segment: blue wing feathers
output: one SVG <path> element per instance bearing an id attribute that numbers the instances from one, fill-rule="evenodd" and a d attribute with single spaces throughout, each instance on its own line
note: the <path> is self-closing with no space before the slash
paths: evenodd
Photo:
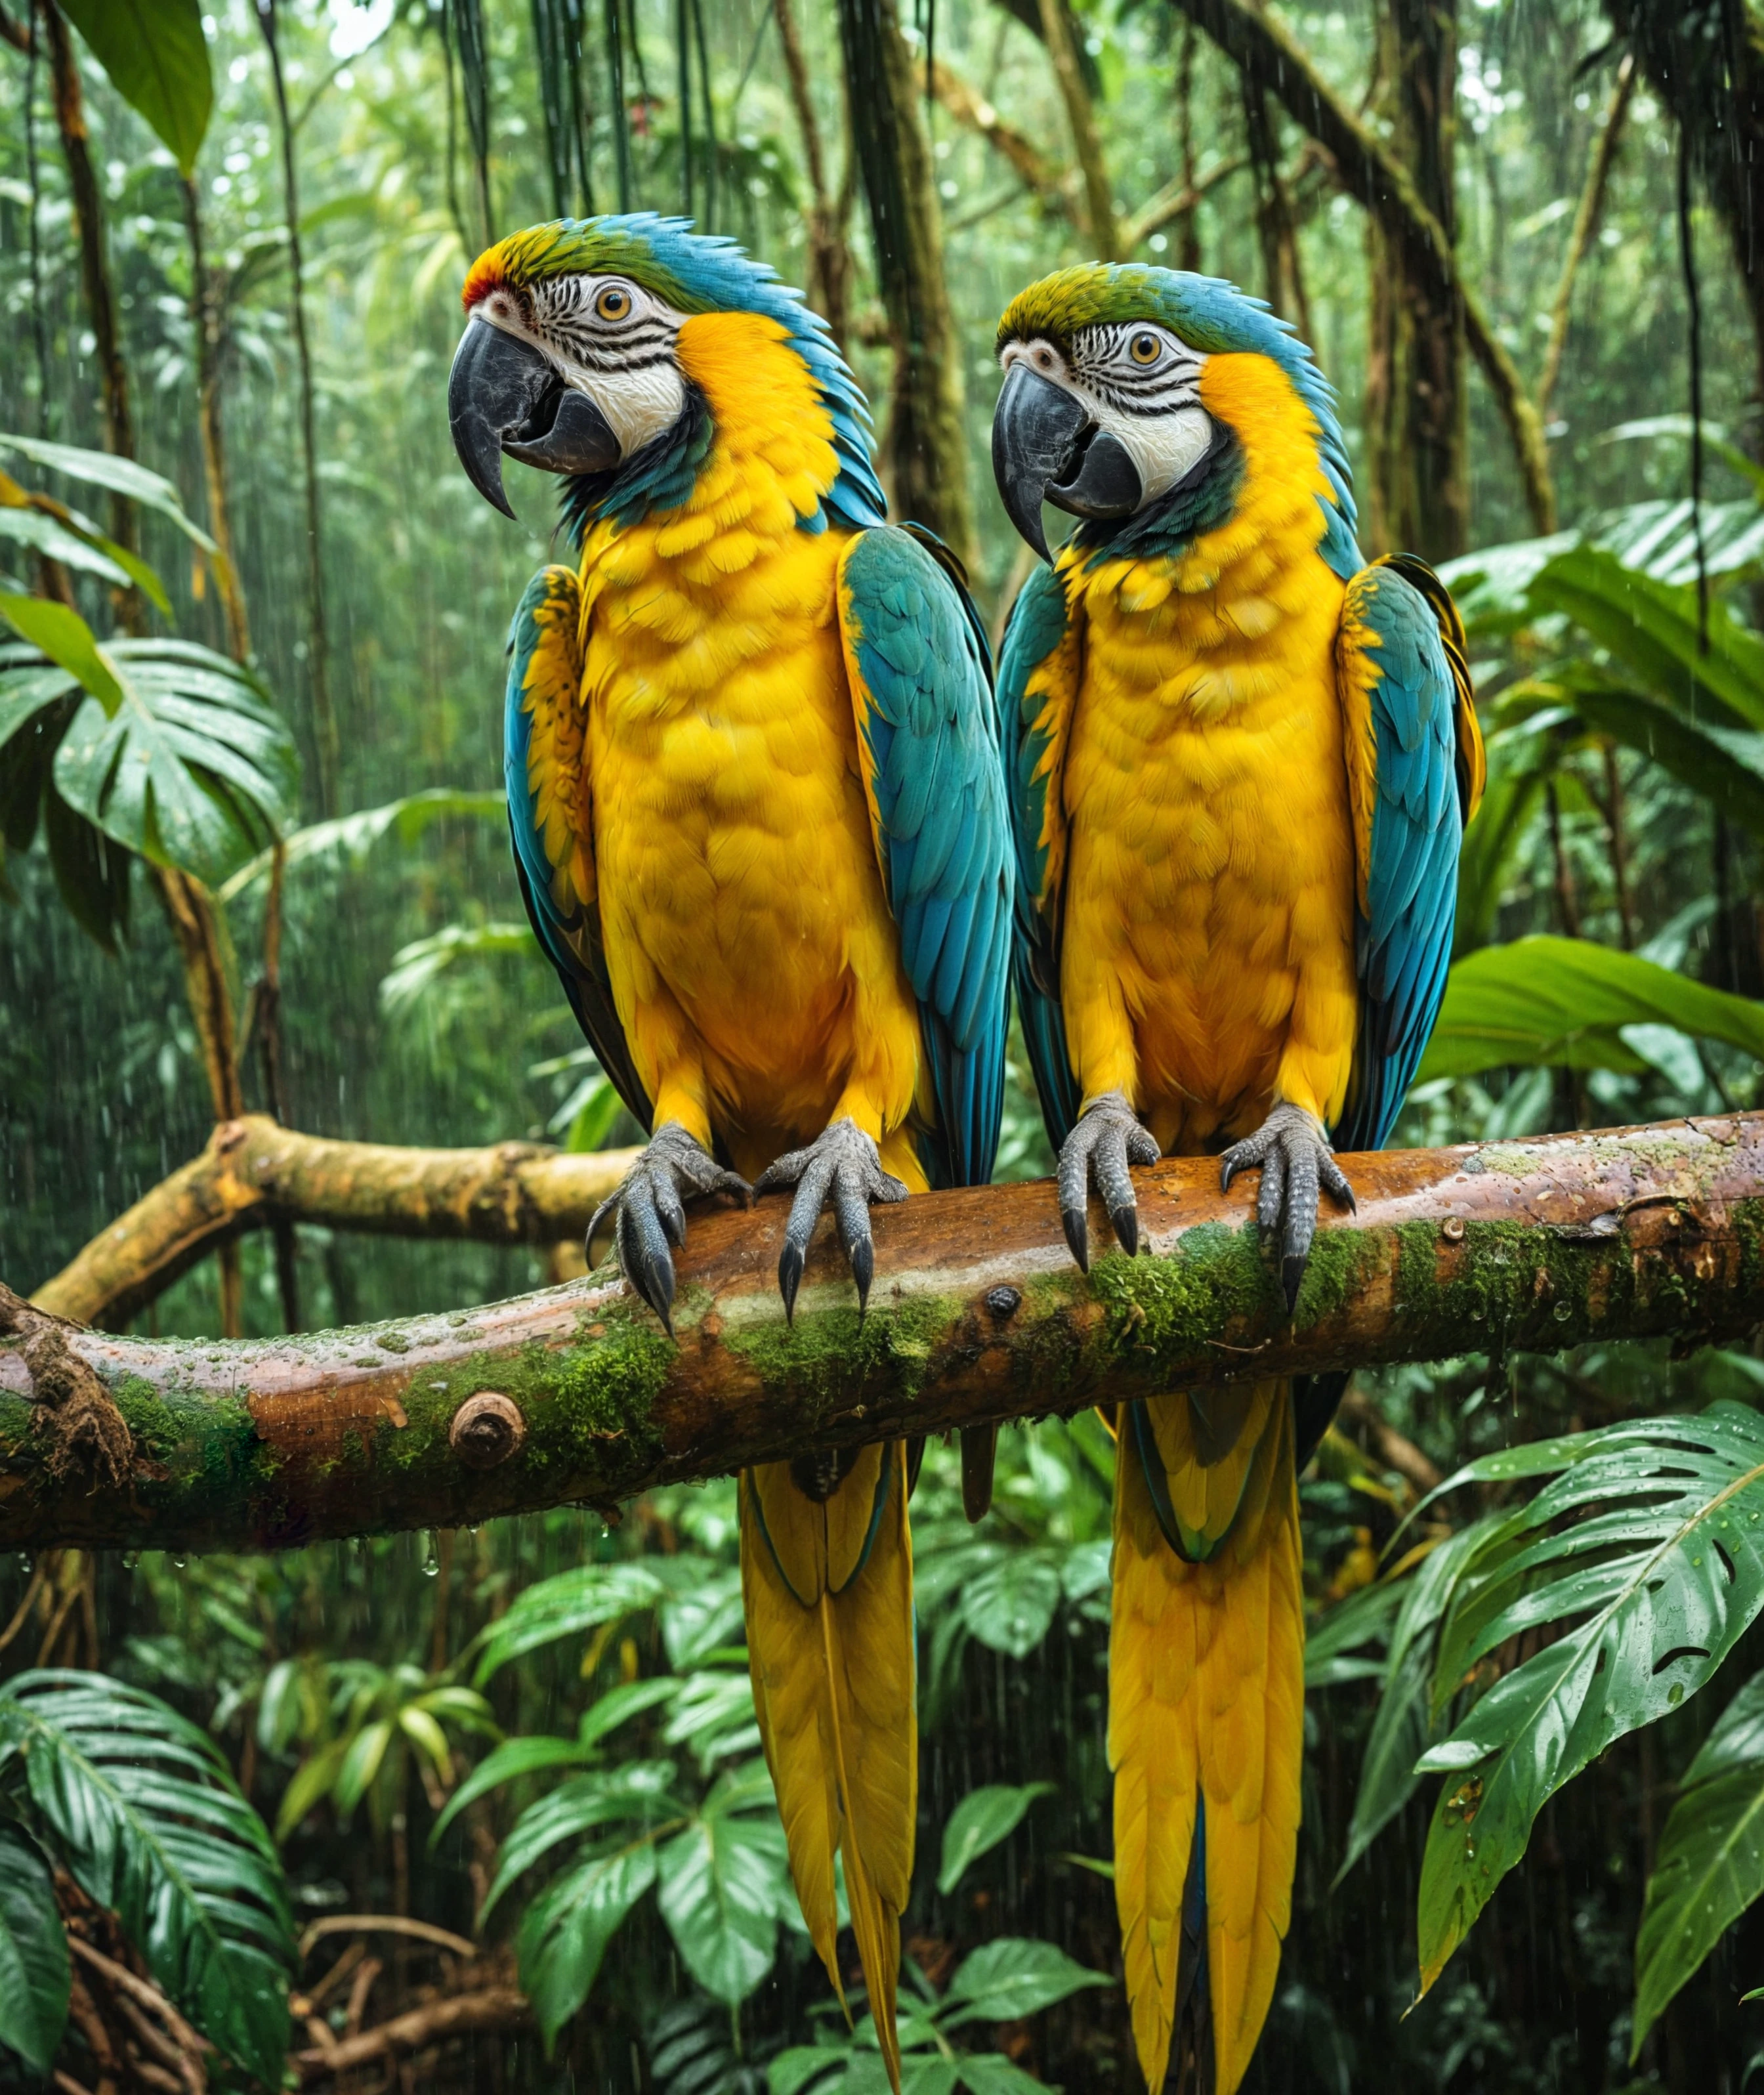
<path id="1" fill-rule="evenodd" d="M 926 534 L 884 527 L 865 531 L 854 541 L 842 564 L 842 607 L 856 673 L 853 695 L 878 820 L 879 853 L 886 897 L 900 934 L 903 960 L 916 995 L 939 1115 L 930 1161 L 937 1183 L 984 1183 L 991 1178 L 1002 1111 L 1008 969 L 1008 932 L 1013 882 L 1008 821 L 983 636 L 952 559 Z"/>
<path id="2" fill-rule="evenodd" d="M 1334 1134 L 1338 1147 L 1374 1149 L 1387 1139 L 1432 1028 L 1443 997 L 1454 923 L 1457 862 L 1464 821 L 1456 732 L 1459 691 L 1435 608 L 1403 572 L 1380 563 L 1353 577 L 1344 619 L 1365 630 L 1374 676 L 1370 690 L 1376 775 L 1365 905 L 1357 942 L 1361 995 L 1354 1065 L 1346 1107 Z"/>

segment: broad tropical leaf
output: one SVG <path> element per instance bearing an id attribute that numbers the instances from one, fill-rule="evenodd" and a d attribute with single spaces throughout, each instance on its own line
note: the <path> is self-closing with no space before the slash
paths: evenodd
<path id="1" fill-rule="evenodd" d="M 634 1823 L 642 1829 L 685 1820 L 688 1810 L 674 1796 L 675 1767 L 671 1762 L 634 1762 L 608 1771 L 588 1771 L 570 1777 L 524 1811 L 501 1847 L 497 1872 L 479 1914 L 482 1923 L 521 1875 L 562 1841 L 599 1832 L 610 1824 Z"/>
<path id="2" fill-rule="evenodd" d="M 1764 1004 L 1714 989 L 1636 956 L 1580 940 L 1540 934 L 1474 952 L 1453 965 L 1437 1026 L 1418 1070 L 1417 1082 L 1470 1074 L 1505 1065 L 1557 1065 L 1640 1074 L 1651 1063 L 1624 1035 L 1625 1027 L 1661 1024 L 1692 1036 L 1723 1041 L 1764 1060 Z"/>
<path id="3" fill-rule="evenodd" d="M 279 1859 L 264 1826 L 242 1797 L 214 1743 L 159 1699 L 102 1675 L 33 1670 L 0 1685 L 0 1768 L 14 1753 L 23 1758 L 31 1806 L 44 1835 L 88 1895 L 114 1912 L 169 1998 L 227 2055 L 273 2085 L 281 2077 L 288 2036 L 287 1975 L 294 1959 L 292 1922 Z"/>
<path id="4" fill-rule="evenodd" d="M 1527 1505 L 1477 1525 L 1440 1634 L 1433 1697 L 1437 1710 L 1490 1654 L 1527 1631 L 1555 1631 L 1555 1639 L 1498 1679 L 1418 1764 L 1423 1771 L 1445 1775 L 1423 1861 L 1419 1908 L 1422 1989 L 1430 1987 L 1505 1875 L 1522 1855 L 1535 1815 L 1551 1796 L 1616 1739 L 1678 1707 L 1704 1685 L 1764 1605 L 1764 1419 L 1747 1406 L 1723 1401 L 1696 1418 L 1639 1420 L 1557 1441 L 1550 1450 L 1512 1451 L 1560 1471 Z M 1511 1473 L 1512 1455 L 1466 1465 L 1452 1483 Z"/>
<path id="5" fill-rule="evenodd" d="M 1635 2059 L 1653 2024 L 1736 1920 L 1764 1892 L 1764 1672 L 1740 1687 L 1688 1771 L 1661 1839 L 1636 1947 L 1636 1992 L 1631 2057 Z"/>
<path id="6" fill-rule="evenodd" d="M 505 1784 L 524 1776 L 564 1767 L 580 1768 L 595 1758 L 594 1749 L 579 1741 L 547 1735 L 510 1738 L 496 1748 L 460 1782 L 437 1818 L 430 1834 L 430 1846 L 435 1846 L 457 1815 L 480 1797 Z"/>
<path id="7" fill-rule="evenodd" d="M 28 458 L 35 464 L 79 481 L 124 495 L 166 517 L 211 555 L 219 551 L 214 540 L 189 516 L 174 483 L 133 461 L 111 453 L 59 444 L 9 433 L 0 433 L 0 449 Z"/>
<path id="8" fill-rule="evenodd" d="M 761 1762 L 757 1768 L 726 1776 L 714 1788 L 695 1822 L 663 1847 L 659 1854 L 660 1911 L 686 1967 L 697 1984 L 714 1997 L 734 2006 L 752 1993 L 773 1968 L 778 1921 L 795 1913 L 786 1840 L 769 1776 Z"/>
<path id="9" fill-rule="evenodd" d="M 476 926 L 456 924 L 402 947 L 394 956 L 391 968 L 378 985 L 381 1007 L 391 1016 L 405 1013 L 416 1004 L 442 976 L 461 961 L 507 953 L 525 954 L 538 951 L 531 928 L 524 924 L 494 921 Z"/>
<path id="10" fill-rule="evenodd" d="M 986 1785 L 968 1793 L 954 1809 L 944 1827 L 938 1885 L 940 1894 L 949 1896 L 973 1862 L 1003 1841 L 1019 1824 L 1036 1798 L 1054 1791 L 1055 1784 L 1044 1781 L 1021 1785 Z"/>
<path id="11" fill-rule="evenodd" d="M 192 175 L 212 111 L 213 89 L 199 0 L 68 0 L 64 11 L 79 29 L 119 94 L 139 113 L 170 151 L 184 176 Z"/>
<path id="12" fill-rule="evenodd" d="M 545 1644 L 595 1631 L 626 1615 L 653 1607 L 666 1597 L 669 1589 L 651 1568 L 634 1563 L 583 1566 L 546 1579 L 522 1591 L 503 1617 L 482 1633 L 473 1682 L 481 1688 L 507 1662 Z"/>
<path id="13" fill-rule="evenodd" d="M 1304 1681 L 1307 1692 L 1383 1675 L 1387 1668 L 1384 1658 L 1353 1656 L 1368 1644 L 1387 1642 L 1392 1622 L 1406 1597 L 1407 1588 L 1395 1579 L 1374 1582 L 1335 1604 L 1307 1631 L 1304 1653 Z"/>
<path id="14" fill-rule="evenodd" d="M 520 1984 L 529 1998 L 548 2055 L 559 2032 L 578 2010 L 595 1982 L 608 1945 L 631 1909 L 656 1881 L 657 1862 L 654 1843 L 647 1838 L 584 1858 L 555 1878 L 527 1908 L 516 1938 Z"/>
<path id="15" fill-rule="evenodd" d="M 71 1972 L 65 1932 L 56 1901 L 51 1871 L 41 1852 L 20 1827 L 0 1819 L 0 2044 L 11 2047 L 37 2074 L 47 2077 L 51 2070 L 68 2018 Z"/>
<path id="16" fill-rule="evenodd" d="M 115 668 L 83 618 L 65 605 L 34 596 L 0 595 L 0 613 L 29 645 L 23 649 L 10 644 L 0 648 L 0 743 L 4 743 L 37 712 L 63 699 L 77 685 L 98 699 L 107 714 L 114 715 L 124 704 L 124 692 Z"/>
<path id="17" fill-rule="evenodd" d="M 171 607 L 162 581 L 150 564 L 107 538 L 89 522 L 44 497 L 28 497 L 5 475 L 0 473 L 0 538 L 124 589 L 137 582 L 162 612 L 169 615 Z"/>
<path id="18" fill-rule="evenodd" d="M 1082 1967 L 1052 1943 L 1030 1939 L 1000 1938 L 969 1954 L 952 1979 L 938 2019 L 947 2026 L 969 2021 L 1005 2022 L 1032 2014 L 1086 1988 L 1111 1985 L 1108 1975 Z"/>
<path id="19" fill-rule="evenodd" d="M 1588 728 L 1647 756 L 1755 834 L 1764 834 L 1764 734 L 1716 724 L 1620 684 L 1588 665 L 1573 665 L 1570 670 L 1531 687 L 1571 709 Z"/>

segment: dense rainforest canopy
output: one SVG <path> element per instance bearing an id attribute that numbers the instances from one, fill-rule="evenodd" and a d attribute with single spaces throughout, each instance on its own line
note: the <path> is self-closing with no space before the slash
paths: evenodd
<path id="1" fill-rule="evenodd" d="M 821 310 L 870 399 L 890 499 L 958 551 L 995 640 L 1030 568 L 987 468 L 999 313 L 1031 278 L 1100 255 L 1226 277 L 1292 321 L 1335 386 L 1368 553 L 1409 549 L 1440 566 L 1466 616 L 1490 783 L 1464 847 L 1452 983 L 1394 1146 L 1418 1148 L 1711 1115 L 1731 1134 L 1764 1077 L 1764 14 L 1741 0 L 248 0 L 201 15 L 194 0 L 0 2 L 0 1278 L 69 1316 L 145 1338 L 268 1338 L 486 1304 L 583 1273 L 579 1226 L 641 1130 L 593 1058 L 525 923 L 507 846 L 500 707 L 509 613 L 554 542 L 551 485 L 511 469 L 512 525 L 477 499 L 449 442 L 446 394 L 466 268 L 490 241 L 537 220 L 626 208 L 679 212 L 743 244 Z M 0 2088 L 571 2088 L 701 2095 L 886 2087 L 873 2028 L 851 2036 L 797 1914 L 742 1650 L 734 1486 L 728 1479 L 438 1529 L 252 1553 L 51 1548 L 0 1555 Z M 1453 2095 L 1738 2094 L 1764 2062 L 1763 1701 L 1763 1368 L 1754 1339 L 1677 1335 L 1520 1351 L 1495 1318 L 1439 1363 L 1361 1370 L 1303 1479 L 1308 1748 L 1295 1917 L 1251 2090 L 1321 2095 L 1387 2085 Z M 1114 1918 L 1104 1731 L 1113 1441 L 1088 1410 L 1005 1431 L 993 1511 L 968 1526 L 954 1450 L 932 1444 L 913 1500 L 921 1748 L 918 1857 L 901 1993 L 911 2090 L 1137 2088 Z M 338 1143 L 559 1148 L 453 1165 L 459 1226 L 361 1150 L 303 1152 L 257 1208 L 111 1226 L 246 1113 Z M 997 1177 L 1043 1177 L 1053 1161 L 1016 1041 Z M 0 1531 L 44 1469 L 13 1384 L 0 1383 Z M 506 1227 L 460 1187 L 534 1172 Z"/>

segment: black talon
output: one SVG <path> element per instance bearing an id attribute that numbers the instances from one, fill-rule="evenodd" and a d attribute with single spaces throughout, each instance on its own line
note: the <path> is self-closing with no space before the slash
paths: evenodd
<path id="1" fill-rule="evenodd" d="M 908 1197 L 906 1186 L 882 1169 L 876 1143 L 847 1117 L 831 1124 L 814 1143 L 776 1160 L 756 1181 L 756 1193 L 795 1188 L 779 1260 L 778 1280 L 788 1321 L 794 1322 L 794 1307 L 805 1265 L 808 1245 L 823 1206 L 830 1201 L 836 1227 L 858 1291 L 860 1318 L 865 1313 L 873 1276 L 874 1253 L 868 1209 L 876 1200 L 891 1203 Z"/>
<path id="2" fill-rule="evenodd" d="M 1352 1212 L 1357 1209 L 1352 1188 L 1335 1161 L 1322 1126 L 1304 1109 L 1283 1102 L 1275 1104 L 1261 1128 L 1226 1152 L 1221 1161 L 1221 1188 L 1227 1190 L 1239 1169 L 1255 1167 L 1262 1174 L 1257 1204 L 1258 1227 L 1266 1235 L 1281 1235 L 1280 1281 L 1289 1316 L 1294 1312 L 1313 1239 L 1322 1189 Z"/>
<path id="3" fill-rule="evenodd" d="M 1087 1218 L 1087 1197 L 1092 1183 L 1103 1200 L 1117 1241 L 1129 1257 L 1136 1256 L 1139 1246 L 1138 1215 L 1130 1166 L 1157 1162 L 1160 1153 L 1156 1140 L 1134 1114 L 1123 1094 L 1114 1092 L 1099 1096 L 1086 1108 L 1061 1149 L 1057 1182 L 1063 1231 L 1073 1257 L 1082 1271 L 1089 1272 Z"/>
<path id="4" fill-rule="evenodd" d="M 682 1248 L 687 1234 L 684 1198 L 712 1195 L 732 1195 L 749 1204 L 752 1191 L 738 1174 L 721 1166 L 678 1122 L 669 1122 L 658 1129 L 615 1193 L 597 1208 L 589 1226 L 585 1247 L 591 1264 L 594 1239 L 609 1217 L 612 1219 L 614 1245 L 621 1272 L 670 1334 L 675 1335 L 671 1317 L 676 1278 L 670 1248 Z"/>

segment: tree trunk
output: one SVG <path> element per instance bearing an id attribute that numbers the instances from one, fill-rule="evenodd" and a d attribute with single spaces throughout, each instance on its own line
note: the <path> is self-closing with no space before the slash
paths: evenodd
<path id="1" fill-rule="evenodd" d="M 256 1549 L 368 1531 L 455 1527 L 572 1500 L 606 1507 L 642 1489 L 804 1453 L 1260 1376 L 1670 1334 L 1688 1346 L 1749 1331 L 1764 1299 L 1764 1114 L 1344 1161 L 1359 1211 L 1323 1217 L 1295 1315 L 1253 1225 L 1254 1187 L 1219 1191 L 1215 1160 L 1172 1160 L 1137 1174 L 1144 1256 L 1103 1255 L 1087 1278 L 1072 1263 L 1048 1182 L 960 1190 L 876 1210 L 876 1281 L 863 1318 L 830 1220 L 820 1230 L 791 1326 L 774 1278 L 787 1202 L 695 1216 L 679 1266 L 676 1344 L 617 1278 L 593 1278 L 507 1303 L 346 1331 L 246 1344 L 158 1344 L 63 1327 L 0 1292 L 0 1546 Z M 133 1433 L 133 1474 L 94 1480 L 57 1433 L 82 1395 L 89 1435 Z"/>
<path id="2" fill-rule="evenodd" d="M 952 320 L 943 266 L 940 216 L 929 146 L 917 106 L 920 80 L 900 28 L 895 0 L 839 0 L 839 18 L 853 143 L 869 207 L 877 271 L 894 351 L 885 451 L 895 515 L 927 525 L 965 560 L 971 550 L 972 524 L 963 416 L 963 352 Z"/>
<path id="3" fill-rule="evenodd" d="M 1370 239 L 1372 294 L 1364 419 L 1370 471 L 1367 535 L 1374 550 L 1412 550 L 1434 561 L 1465 551 L 1470 540 L 1465 315 L 1457 285 L 1442 282 L 1428 247 L 1432 236 L 1408 226 L 1391 226 L 1374 215 Z M 1453 176 L 1457 47 L 1456 0 L 1387 0 L 1381 29 L 1384 111 L 1391 150 L 1409 172 L 1418 198 L 1453 247 L 1457 229 Z"/>
<path id="4" fill-rule="evenodd" d="M 1541 423 L 1512 358 L 1491 325 L 1472 285 L 1458 275 L 1451 235 L 1419 193 L 1408 168 L 1379 135 L 1336 95 L 1278 20 L 1240 0 L 1172 0 L 1244 72 L 1248 81 L 1272 94 L 1333 161 L 1344 189 L 1361 202 L 1388 240 L 1402 240 L 1409 266 L 1430 280 L 1430 297 L 1457 299 L 1468 342 L 1508 426 L 1535 529 L 1542 534 L 1557 529 L 1557 505 Z"/>

